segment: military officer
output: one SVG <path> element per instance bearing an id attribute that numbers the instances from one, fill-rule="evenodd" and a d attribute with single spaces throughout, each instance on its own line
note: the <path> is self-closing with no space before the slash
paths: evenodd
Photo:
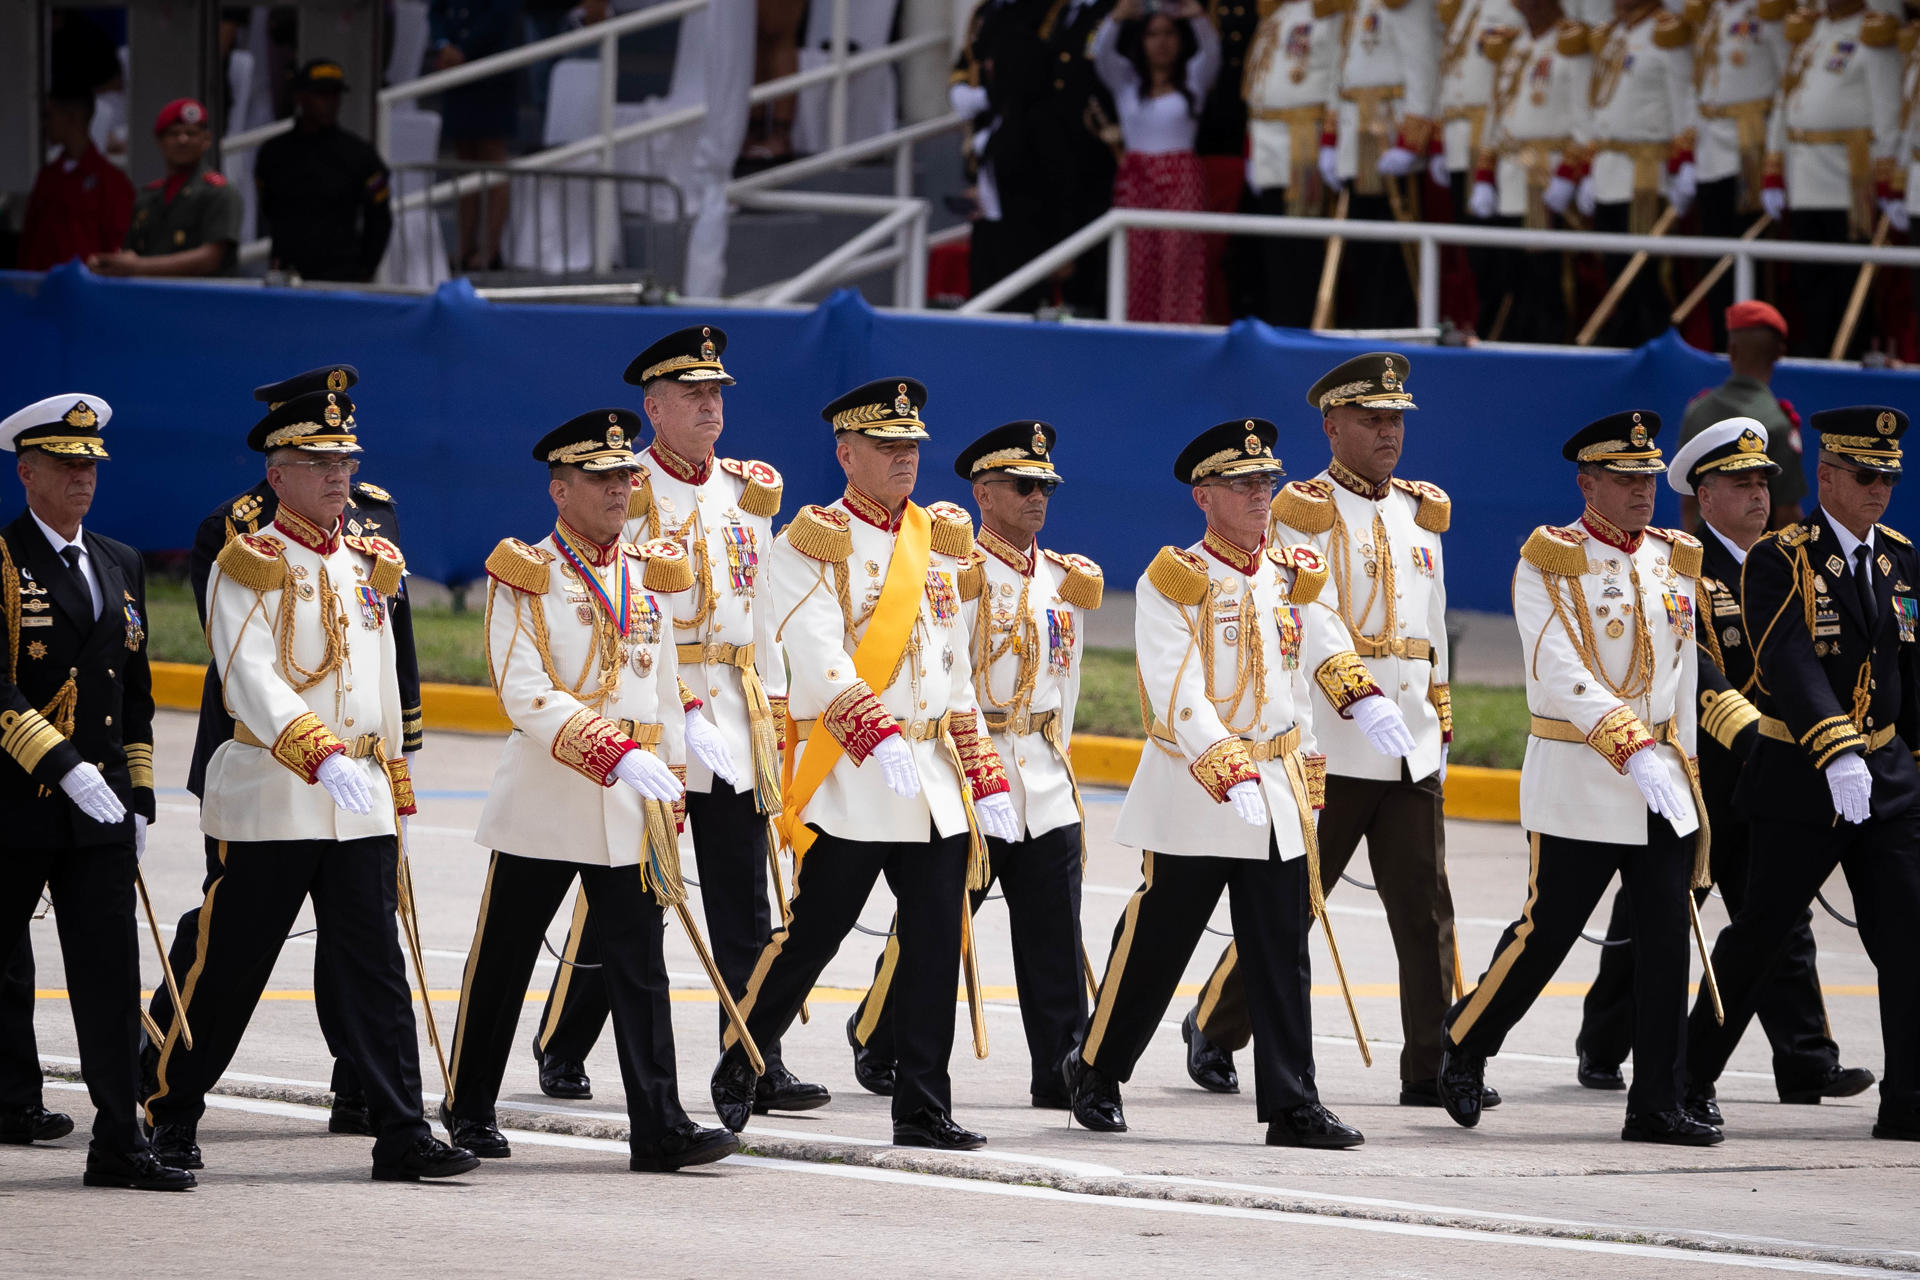
<path id="1" fill-rule="evenodd" d="M 1745 697 L 1755 665 L 1740 613 L 1740 574 L 1749 550 L 1768 528 L 1770 476 L 1779 469 L 1769 456 L 1766 427 L 1755 419 L 1736 417 L 1713 424 L 1686 441 L 1674 456 L 1668 482 L 1681 495 L 1697 495 L 1704 525 L 1702 570 L 1696 602 L 1697 686 L 1701 790 L 1711 830 L 1711 870 L 1731 913 L 1737 915 L 1751 888 L 1748 873 L 1749 824 L 1733 802 L 1734 789 L 1758 732 L 1759 713 Z M 1772 1047 L 1776 1086 L 1783 1102 L 1804 1103 L 1859 1094 L 1874 1082 L 1870 1070 L 1840 1067 L 1822 999 L 1809 911 L 1794 926 L 1757 1002 L 1757 1012 Z M 1583 1024 L 1577 1042 L 1579 1081 L 1589 1088 L 1625 1089 L 1620 1069 L 1632 1039 L 1634 973 L 1630 895 L 1623 889 L 1616 896 L 1598 974 L 1585 1000 Z"/>
<path id="2" fill-rule="evenodd" d="M 0 851 L 0 954 L 17 957 L 43 890 L 52 897 L 85 1084 L 96 1111 L 84 1174 L 84 1185 L 179 1191 L 195 1186 L 193 1175 L 162 1167 L 134 1119 L 140 982 L 133 887 L 155 807 L 152 743 L 153 704 L 147 649 L 143 563 L 134 548 L 82 529 L 95 495 L 98 463 L 109 458 L 101 436 L 113 409 L 97 396 L 75 393 L 40 400 L 0 420 L 0 447 L 15 455 L 28 509 L 0 530 L 0 614 L 5 624 L 0 671 Z M 35 1098 L 7 1129 L 8 1142 L 57 1137 Z M 38 1057 L 32 1064 L 34 1093 L 38 1093 Z M 31 1026 L 31 986 L 23 1009 Z"/>
<path id="3" fill-rule="evenodd" d="M 698 759 L 688 762 L 686 801 L 708 934 L 720 970 L 736 1000 L 772 930 L 768 899 L 769 817 L 780 811 L 777 741 L 785 715 L 787 675 L 772 633 L 775 621 L 761 572 L 761 557 L 770 552 L 782 488 L 780 475 L 765 462 L 718 458 L 713 448 L 724 427 L 723 388 L 736 382 L 721 363 L 728 337 L 716 326 L 699 325 L 665 336 L 630 362 L 625 379 L 646 389 L 644 408 L 655 438 L 630 473 L 633 485 L 624 537 L 634 544 L 664 536 L 687 550 L 697 580 L 673 621 L 679 670 L 703 701 L 702 716 L 715 726 L 740 768 L 723 780 Z M 577 899 L 572 927 L 535 1044 L 543 1091 L 558 1097 L 591 1096 L 583 1060 L 603 1027 L 608 1009 L 595 921 L 584 895 Z M 760 1045 L 767 1067 L 756 1088 L 755 1111 L 814 1109 L 831 1100 L 825 1087 L 798 1080 L 781 1060 L 777 1041 Z"/>
<path id="4" fill-rule="evenodd" d="M 999 755 L 980 725 L 958 583 L 973 548 L 971 521 L 956 505 L 913 503 L 927 389 L 913 378 L 883 378 L 851 390 L 821 410 L 835 434 L 837 459 L 849 483 L 832 506 L 803 506 L 772 548 L 769 586 L 790 676 L 780 835 L 794 849 L 797 863 L 791 918 L 762 952 L 740 1006 L 756 1043 L 781 1037 L 884 873 L 897 898 L 894 1039 L 893 1139 L 897 1144 L 974 1150 L 987 1140 L 952 1120 L 948 1065 L 954 1028 L 953 995 L 969 889 L 985 887 L 988 836 L 1015 842 L 1020 831 Z M 731 1032 L 710 1085 L 717 1112 L 729 1128 L 745 1127 L 755 1095 L 754 1068 Z"/>
<path id="5" fill-rule="evenodd" d="M 1313 479 L 1286 484 L 1272 501 L 1271 545 L 1310 545 L 1327 560 L 1331 577 L 1318 599 L 1339 616 L 1362 663 L 1384 696 L 1337 708 L 1322 688 L 1314 708 L 1315 738 L 1327 759 L 1327 805 L 1319 830 L 1321 893 L 1330 894 L 1364 836 L 1398 956 L 1403 1040 L 1399 1103 L 1437 1107 L 1434 1081 L 1441 1053 L 1441 1023 L 1455 996 L 1454 915 L 1446 867 L 1442 785 L 1452 733 L 1443 535 L 1450 521 L 1450 499 L 1436 486 L 1394 476 L 1404 442 L 1404 412 L 1415 407 L 1408 388 L 1409 361 L 1400 354 L 1375 352 L 1344 362 L 1317 380 L 1306 397 L 1320 414 L 1333 453 L 1328 467 Z M 1224 1090 L 1232 1062 L 1209 1060 L 1207 1049 L 1229 1052 L 1244 1045 L 1252 1032 L 1234 946 L 1229 946 L 1183 1025 L 1190 1075 L 1203 1087 Z"/>
<path id="6" fill-rule="evenodd" d="M 695 1125 L 678 1103 L 662 908 L 685 900 L 676 830 L 689 758 L 725 782 L 736 772 L 726 743 L 678 674 L 669 597 L 693 586 L 692 565 L 682 544 L 665 539 L 635 546 L 623 540 L 640 419 L 628 409 L 600 409 L 578 415 L 543 436 L 531 452 L 549 470 L 549 492 L 557 511 L 555 530 L 537 545 L 504 539 L 488 558 L 487 644 L 494 687 L 514 727 L 501 758 L 475 838 L 492 852 L 462 987 L 451 1066 L 454 1086 L 441 1114 L 456 1142 L 489 1159 L 512 1154 L 495 1121 L 495 1104 L 544 931 L 577 875 L 593 914 L 628 1106 L 632 1171 L 659 1172 L 714 1162 L 739 1150 L 732 1132 Z"/>
<path id="7" fill-rule="evenodd" d="M 99 274 L 117 276 L 206 276 L 232 274 L 243 212 L 241 199 L 219 170 L 206 167 L 206 158 L 213 141 L 206 108 L 197 100 L 184 98 L 168 103 L 157 116 L 154 133 L 168 167 L 168 174 L 147 184 L 136 197 L 125 249 L 90 256 L 87 266 Z"/>
<path id="8" fill-rule="evenodd" d="M 1861 939 L 1877 970 L 1886 1067 L 1874 1137 L 1920 1142 L 1920 964 L 1912 924 L 1920 915 L 1920 774 L 1911 742 L 1920 741 L 1920 690 L 1913 677 L 1920 559 L 1907 537 L 1879 522 L 1901 470 L 1906 413 L 1882 405 L 1816 412 L 1811 423 L 1820 436 L 1816 511 L 1809 519 L 1758 540 L 1741 573 L 1743 630 L 1753 639 L 1752 703 L 1759 714 L 1758 735 L 1733 797 L 1752 825 L 1747 897 L 1712 949 L 1725 1017 L 1722 1025 L 1703 995 L 1687 1025 L 1687 1104 L 1699 1115 L 1718 1116 L 1713 1087 L 1756 1007 L 1775 959 L 1836 863 L 1844 869 L 1857 911 Z"/>
<path id="9" fill-rule="evenodd" d="M 1283 0 L 1263 17 L 1254 35 L 1242 85 L 1248 116 L 1248 173 L 1260 214 L 1315 216 L 1323 214 L 1325 186 L 1316 163 L 1341 49 L 1346 7 L 1338 0 Z M 1262 237 L 1259 242 L 1264 269 L 1263 318 L 1272 324 L 1303 328 L 1311 326 L 1315 292 L 1324 254 L 1324 242 L 1296 237 Z"/>
<path id="10" fill-rule="evenodd" d="M 208 634 L 226 703 L 234 711 L 234 737 L 217 748 L 207 766 L 201 817 L 202 832 L 220 842 L 221 873 L 206 886 L 182 978 L 183 1014 L 194 1023 L 195 1045 L 186 1047 L 178 1020 L 169 1018 L 146 1108 L 159 1158 L 176 1168 L 202 1167 L 196 1132 L 206 1093 L 229 1063 L 292 923 L 310 895 L 321 924 L 316 940 L 316 984 L 334 986 L 332 1048 L 352 1064 L 364 1090 L 374 1132 L 372 1177 L 392 1181 L 451 1176 L 475 1168 L 475 1156 L 434 1139 L 422 1113 L 416 1032 L 394 916 L 404 819 L 415 811 L 409 767 L 400 749 L 403 726 L 388 602 L 399 590 L 405 559 L 391 540 L 346 533 L 343 516 L 360 448 L 349 424 L 354 406 L 344 392 L 312 391 L 272 408 L 248 434 L 279 500 L 272 524 L 226 543 L 207 585 Z"/>
<path id="11" fill-rule="evenodd" d="M 49 1111 L 44 1104 L 41 1067 L 33 1025 L 35 967 L 30 937 L 24 932 L 0 972 L 0 1144 L 25 1144 L 54 1141 L 72 1132 L 73 1124 L 70 1115 Z"/>
<path id="12" fill-rule="evenodd" d="M 1117 824 L 1116 840 L 1142 850 L 1143 883 L 1123 911 L 1086 1037 L 1064 1068 L 1074 1118 L 1093 1131 L 1126 1131 L 1120 1090 L 1151 1038 L 1222 891 L 1230 894 L 1234 934 L 1254 1036 L 1257 1113 L 1269 1144 L 1341 1149 L 1361 1144 L 1364 1136 L 1319 1104 L 1312 1059 L 1308 928 L 1324 908 L 1317 886 L 1316 815 L 1325 802 L 1325 757 L 1320 753 L 1309 684 L 1317 683 L 1340 713 L 1369 698 L 1387 721 L 1399 719 L 1355 655 L 1336 613 L 1318 599 L 1327 579 L 1326 561 L 1311 546 L 1268 546 L 1268 508 L 1282 467 L 1271 451 L 1278 430 L 1264 419 L 1238 419 L 1208 429 L 1182 450 L 1172 470 L 1206 516 L 1205 536 L 1188 548 L 1163 547 L 1136 586 L 1136 644 L 1143 705 L 1151 736 Z"/>
<path id="13" fill-rule="evenodd" d="M 1052 493 L 1062 480 L 1053 457 L 1058 432 L 1050 424 L 1024 419 L 991 430 L 961 451 L 954 471 L 971 484 L 981 519 L 976 549 L 959 585 L 979 709 L 1006 773 L 1021 838 L 1013 842 L 988 839 L 988 884 L 969 894 L 975 913 L 996 880 L 1004 891 L 1012 934 L 1015 975 L 1031 1063 L 1030 1096 L 1036 1107 L 1064 1108 L 1068 1104 L 1059 1069 L 1084 1028 L 1087 1014 L 1080 921 L 1085 816 L 1068 752 L 1086 643 L 1086 614 L 1100 606 L 1104 577 L 1091 560 L 1038 547 Z M 857 1079 L 873 1092 L 890 1092 L 893 1073 L 893 979 L 899 963 L 899 942 L 891 937 L 877 963 L 875 981 L 847 1023 Z"/>
<path id="14" fill-rule="evenodd" d="M 1476 159 L 1483 148 L 1492 112 L 1494 80 L 1500 59 L 1493 55 L 1515 40 L 1524 22 L 1512 0 L 1442 0 L 1437 9 L 1442 33 L 1439 71 L 1437 148 L 1428 161 L 1428 172 L 1434 184 L 1448 188 L 1455 221 L 1490 221 L 1489 216 L 1475 210 L 1469 202 Z M 1494 250 L 1469 246 L 1464 253 L 1479 294 L 1493 292 L 1491 260 Z M 1481 312 L 1492 318 L 1484 296 L 1479 303 Z"/>
<path id="15" fill-rule="evenodd" d="M 1632 896 L 1635 961 L 1634 1074 L 1622 1139 L 1693 1146 L 1718 1144 L 1722 1133 L 1681 1109 L 1681 1069 L 1687 977 L 1688 885 L 1707 883 L 1694 757 L 1696 654 L 1692 598 L 1701 560 L 1700 543 L 1680 531 L 1651 529 L 1655 476 L 1665 469 L 1657 446 L 1658 414 L 1633 410 L 1601 418 L 1567 440 L 1562 455 L 1575 464 L 1586 509 L 1574 525 L 1538 527 L 1524 544 L 1514 586 L 1516 620 L 1526 653 L 1531 732 L 1521 778 L 1521 820 L 1530 838 L 1530 893 L 1521 918 L 1505 930 L 1478 985 L 1449 1012 L 1437 1090 L 1453 1120 L 1471 1128 L 1481 1117 L 1484 1067 L 1560 965 L 1617 870 Z"/>

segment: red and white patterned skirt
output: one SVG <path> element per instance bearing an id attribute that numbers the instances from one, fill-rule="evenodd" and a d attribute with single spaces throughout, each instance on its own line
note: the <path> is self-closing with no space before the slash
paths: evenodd
<path id="1" fill-rule="evenodd" d="M 1198 324 L 1204 321 L 1206 294 L 1206 237 L 1196 232 L 1135 229 L 1127 233 L 1127 320 L 1135 321 Z M 1114 205 L 1120 207 L 1200 211 L 1207 207 L 1205 178 L 1199 157 L 1192 151 L 1145 153 L 1128 152 L 1123 155 L 1115 180 Z"/>

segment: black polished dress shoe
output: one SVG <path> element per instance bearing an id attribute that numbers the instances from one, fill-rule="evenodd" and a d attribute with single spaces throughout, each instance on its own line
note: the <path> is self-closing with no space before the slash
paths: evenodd
<path id="1" fill-rule="evenodd" d="M 1443 1053 L 1436 1081 L 1436 1091 L 1450 1118 L 1463 1127 L 1475 1127 L 1484 1108 L 1484 1057 L 1450 1045 Z"/>
<path id="2" fill-rule="evenodd" d="M 28 1106 L 0 1111 L 0 1143 L 22 1145 L 38 1142 L 50 1142 L 71 1134 L 75 1125 L 69 1115 L 49 1111 L 42 1105 L 37 1103 Z"/>
<path id="3" fill-rule="evenodd" d="M 1810 1105 L 1817 1104 L 1824 1098 L 1842 1098 L 1856 1096 L 1875 1084 L 1876 1076 L 1866 1068 L 1848 1068 L 1833 1064 L 1818 1079 L 1796 1083 L 1795 1088 L 1780 1084 L 1777 1094 L 1782 1104 Z"/>
<path id="4" fill-rule="evenodd" d="M 83 1180 L 84 1186 L 156 1191 L 185 1191 L 195 1187 L 197 1180 L 193 1172 L 163 1164 L 151 1150 L 128 1152 L 111 1152 L 89 1148 Z"/>
<path id="5" fill-rule="evenodd" d="M 470 1150 L 458 1145 L 450 1145 L 430 1135 L 418 1139 L 398 1160 L 374 1161 L 371 1176 L 374 1181 L 406 1182 L 451 1177 L 471 1171 L 480 1165 L 480 1157 Z"/>
<path id="6" fill-rule="evenodd" d="M 757 1085 L 757 1077 L 744 1051 L 737 1045 L 723 1054 L 713 1073 L 710 1083 L 710 1093 L 718 1118 L 727 1129 L 739 1133 L 746 1128 L 752 1114 Z"/>
<path id="7" fill-rule="evenodd" d="M 848 1043 L 853 1052 L 853 1068 L 856 1081 L 862 1088 L 876 1095 L 888 1097 L 893 1095 L 895 1083 L 895 1064 L 880 1057 L 858 1040 L 856 1033 L 858 1009 L 847 1021 L 846 1027 Z"/>
<path id="8" fill-rule="evenodd" d="M 945 1150 L 975 1150 L 987 1145 L 987 1139 L 982 1135 L 959 1126 L 946 1112 L 927 1106 L 905 1118 L 893 1121 L 893 1141 L 895 1145 L 933 1148 Z"/>
<path id="9" fill-rule="evenodd" d="M 740 1148 L 739 1140 L 732 1131 L 721 1128 L 704 1128 L 687 1119 L 669 1130 L 654 1142 L 632 1144 L 629 1167 L 633 1172 L 665 1172 L 716 1162 L 738 1152 Z"/>
<path id="10" fill-rule="evenodd" d="M 1265 1140 L 1267 1145 L 1325 1149 L 1347 1149 L 1364 1144 L 1364 1135 L 1318 1103 L 1310 1103 L 1289 1109 L 1270 1122 Z"/>
<path id="11" fill-rule="evenodd" d="M 1580 1050 L 1578 1054 L 1577 1079 L 1579 1084 L 1585 1088 L 1606 1091 L 1624 1090 L 1627 1086 L 1621 1068 L 1618 1064 L 1607 1066 L 1594 1064 L 1585 1050 Z"/>
<path id="12" fill-rule="evenodd" d="M 1207 1038 L 1197 1024 L 1197 1010 L 1189 1010 L 1182 1024 L 1181 1033 L 1186 1046 L 1186 1070 L 1193 1082 L 1206 1091 L 1224 1094 L 1237 1094 L 1239 1090 L 1237 1074 L 1230 1052 L 1220 1049 Z"/>
<path id="13" fill-rule="evenodd" d="M 1878 1139 L 1920 1142 L 1920 1116 L 1912 1113 L 1896 1116 L 1882 1112 L 1872 1131 L 1872 1136 Z"/>
<path id="14" fill-rule="evenodd" d="M 829 1104 L 832 1096 L 824 1085 L 800 1081 L 783 1063 L 775 1062 L 756 1083 L 752 1108 L 753 1114 L 763 1115 L 773 1111 L 798 1112 L 820 1108 Z"/>
<path id="15" fill-rule="evenodd" d="M 511 1157 L 511 1145 L 493 1120 L 466 1119 L 453 1115 L 444 1100 L 439 1106 L 438 1117 L 445 1128 L 454 1147 L 467 1151 L 481 1159 L 505 1159 Z"/>
<path id="16" fill-rule="evenodd" d="M 1688 1116 L 1700 1123 L 1718 1128 L 1724 1125 L 1724 1118 L 1717 1104 L 1714 1085 L 1689 1087 L 1683 1096 L 1682 1109 Z"/>
<path id="17" fill-rule="evenodd" d="M 1070 1110 L 1074 1119 L 1091 1132 L 1126 1132 L 1128 1127 L 1125 1119 L 1118 1082 L 1098 1069 L 1086 1063 L 1076 1050 L 1062 1065 L 1063 1078 L 1067 1087 Z"/>
<path id="18" fill-rule="evenodd" d="M 1724 1135 L 1718 1127 L 1700 1120 L 1686 1110 L 1677 1110 L 1644 1114 L 1628 1113 L 1621 1135 L 1624 1141 L 1698 1147 L 1716 1145 L 1724 1141 Z"/>
<path id="19" fill-rule="evenodd" d="M 201 1151 L 196 1141 L 196 1125 L 189 1123 L 161 1123 L 154 1126 L 150 1140 L 152 1153 L 161 1164 L 176 1170 L 196 1170 L 204 1167 Z"/>
<path id="20" fill-rule="evenodd" d="M 575 1100 L 592 1099 L 591 1082 L 582 1062 L 543 1052 L 537 1034 L 532 1047 L 538 1070 L 540 1088 L 546 1096 L 558 1099 Z"/>
<path id="21" fill-rule="evenodd" d="M 365 1095 L 335 1092 L 328 1120 L 328 1131 L 334 1134 L 371 1136 L 374 1132 Z"/>
<path id="22" fill-rule="evenodd" d="M 1398 1100 L 1399 1105 L 1407 1106 L 1441 1108 L 1443 1104 L 1436 1081 L 1432 1080 L 1402 1081 Z M 1494 1088 L 1483 1084 L 1481 1092 L 1481 1110 L 1490 1110 L 1500 1105 L 1501 1097 Z"/>

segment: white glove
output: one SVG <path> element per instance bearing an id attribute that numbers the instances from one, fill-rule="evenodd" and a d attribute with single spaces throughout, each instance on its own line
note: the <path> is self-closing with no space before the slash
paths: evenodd
<path id="1" fill-rule="evenodd" d="M 1666 772 L 1659 767 L 1657 760 L 1657 748 L 1644 748 L 1628 757 L 1628 772 L 1645 799 L 1649 808 L 1656 814 L 1671 821 L 1680 821 L 1687 810 L 1672 785 Z"/>
<path id="2" fill-rule="evenodd" d="M 1430 179 L 1434 184 L 1445 187 L 1450 185 L 1450 171 L 1443 153 L 1435 153 L 1430 158 L 1428 165 L 1428 172 Z"/>
<path id="3" fill-rule="evenodd" d="M 701 715 L 698 709 L 691 709 L 685 714 L 687 751 L 719 779 L 730 785 L 737 781 L 737 769 L 729 748 L 717 729 Z"/>
<path id="4" fill-rule="evenodd" d="M 1864 822 L 1870 814 L 1871 778 L 1869 768 L 1862 756 L 1849 753 L 1837 757 L 1826 766 L 1824 771 L 1836 810 L 1845 821 L 1856 824 Z"/>
<path id="5" fill-rule="evenodd" d="M 1009 795 L 1003 792 L 978 799 L 973 806 L 982 831 L 987 835 L 1010 843 L 1018 840 L 1020 834 L 1018 822 Z"/>
<path id="6" fill-rule="evenodd" d="M 1476 182 L 1473 186 L 1468 201 L 1468 209 L 1471 215 L 1477 219 L 1486 220 L 1493 218 L 1497 212 L 1497 190 L 1490 182 Z"/>
<path id="7" fill-rule="evenodd" d="M 316 772 L 317 781 L 324 787 L 337 807 L 351 814 L 362 815 L 370 813 L 372 808 L 371 790 L 362 772 L 343 753 L 335 753 L 324 760 Z"/>
<path id="8" fill-rule="evenodd" d="M 1323 179 L 1329 188 L 1337 190 L 1343 184 L 1338 169 L 1338 152 L 1335 146 L 1324 145 L 1319 148 L 1318 169 Z"/>
<path id="9" fill-rule="evenodd" d="M 1572 179 L 1556 174 L 1549 182 L 1543 194 L 1543 202 L 1554 213 L 1563 215 L 1574 200 L 1576 187 Z"/>
<path id="10" fill-rule="evenodd" d="M 897 734 L 884 738 L 868 758 L 878 762 L 883 772 L 885 783 L 894 793 L 904 798 L 912 798 L 920 793 L 920 778 L 910 748 L 904 738 Z"/>
<path id="11" fill-rule="evenodd" d="M 1349 715 L 1361 728 L 1376 751 L 1385 756 L 1399 758 L 1409 755 L 1415 748 L 1414 740 L 1401 712 L 1395 704 L 1383 695 L 1375 694 L 1358 700 L 1348 708 Z"/>
<path id="12" fill-rule="evenodd" d="M 148 820 L 143 816 L 136 814 L 134 818 L 136 863 L 140 862 L 143 858 L 147 842 Z"/>
<path id="13" fill-rule="evenodd" d="M 1697 190 L 1697 179 L 1695 165 L 1689 161 L 1682 163 L 1676 172 L 1669 177 L 1667 184 L 1667 198 L 1677 217 L 1684 216 L 1694 200 Z"/>
<path id="14" fill-rule="evenodd" d="M 1910 224 L 1909 210 L 1903 199 L 1888 197 L 1879 202 L 1882 212 L 1888 217 L 1892 229 L 1902 234 L 1908 231 Z"/>
<path id="15" fill-rule="evenodd" d="M 1389 176 L 1401 176 L 1412 172 L 1418 165 L 1418 157 L 1409 149 L 1396 145 L 1387 149 L 1380 157 L 1377 164 L 1378 173 Z"/>
<path id="16" fill-rule="evenodd" d="M 1784 188 L 1771 187 L 1762 189 L 1761 200 L 1765 212 L 1775 221 L 1783 221 L 1788 207 L 1786 195 Z"/>
<path id="17" fill-rule="evenodd" d="M 627 752 L 614 767 L 613 776 L 617 781 L 625 783 L 647 799 L 662 802 L 671 802 L 680 798 L 684 793 L 684 787 L 665 761 L 648 751 L 636 749 Z"/>
<path id="18" fill-rule="evenodd" d="M 1444 785 L 1448 768 L 1450 752 L 1450 743 L 1443 743 L 1441 756 L 1437 776 L 1437 780 Z"/>
<path id="19" fill-rule="evenodd" d="M 1268 811 L 1258 783 L 1254 781 L 1244 781 L 1233 786 L 1227 791 L 1227 798 L 1238 815 L 1251 826 L 1264 827 L 1268 824 Z"/>
<path id="20" fill-rule="evenodd" d="M 83 814 L 97 822 L 109 825 L 118 823 L 125 817 L 126 809 L 93 764 L 82 762 L 71 769 L 60 781 L 61 788 Z"/>
<path id="21" fill-rule="evenodd" d="M 1589 174 L 1580 180 L 1575 193 L 1575 206 L 1583 217 L 1590 218 L 1594 215 L 1597 204 L 1597 195 L 1593 177 Z"/>

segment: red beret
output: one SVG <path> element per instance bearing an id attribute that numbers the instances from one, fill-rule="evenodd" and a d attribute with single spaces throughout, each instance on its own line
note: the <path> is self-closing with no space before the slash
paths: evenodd
<path id="1" fill-rule="evenodd" d="M 1744 328 L 1764 327 L 1775 329 L 1784 339 L 1788 333 L 1786 322 L 1778 309 L 1765 302 L 1754 299 L 1734 304 L 1726 312 L 1726 326 L 1729 331 Z"/>
<path id="2" fill-rule="evenodd" d="M 179 98 L 168 103 L 159 113 L 154 128 L 155 136 L 162 134 L 178 123 L 203 126 L 209 123 L 208 112 L 202 103 L 192 98 Z"/>

